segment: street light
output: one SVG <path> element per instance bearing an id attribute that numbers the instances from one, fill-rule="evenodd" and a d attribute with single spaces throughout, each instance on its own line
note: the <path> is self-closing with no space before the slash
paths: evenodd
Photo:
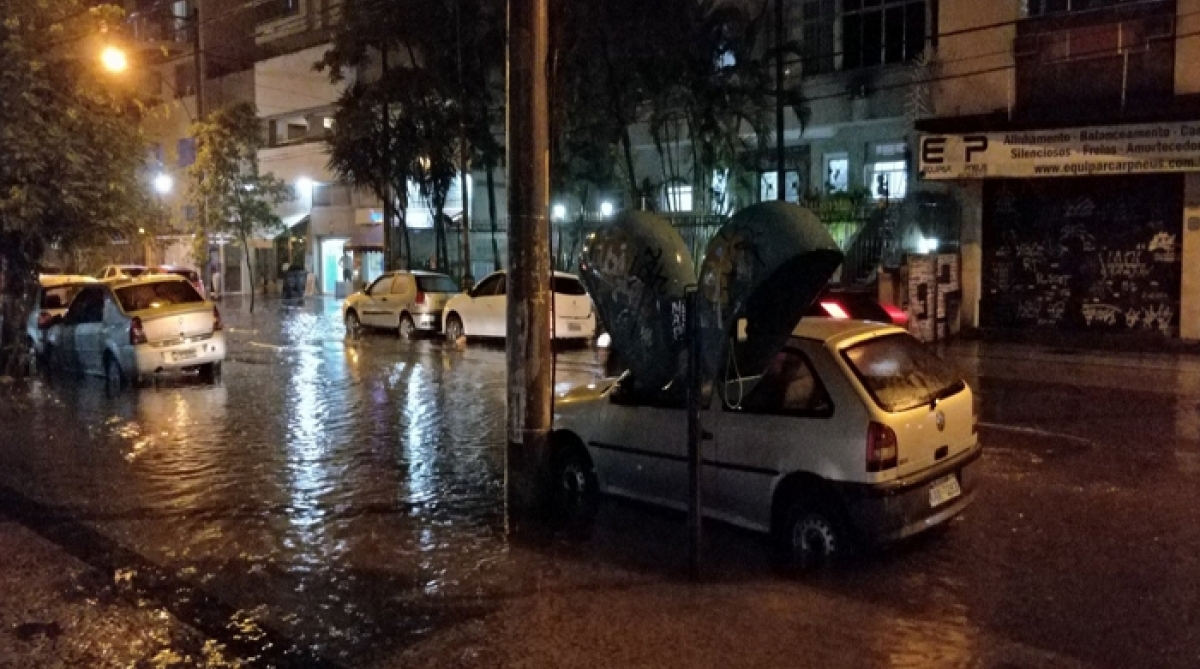
<path id="1" fill-rule="evenodd" d="M 565 204 L 555 204 L 552 208 L 552 219 L 560 222 L 565 220 L 567 212 Z"/>
<path id="2" fill-rule="evenodd" d="M 297 195 L 300 197 L 307 197 L 311 196 L 311 192 L 314 182 L 310 178 L 302 176 L 297 179 L 296 184 Z"/>
<path id="3" fill-rule="evenodd" d="M 122 73 L 128 68 L 128 62 L 126 54 L 120 48 L 110 45 L 103 49 L 100 55 L 100 61 L 104 68 L 110 72 L 115 73 Z"/>
<path id="4" fill-rule="evenodd" d="M 612 202 L 608 201 L 603 201 L 600 206 L 600 212 L 602 217 L 607 218 L 612 216 L 614 212 L 614 206 Z"/>
<path id="5" fill-rule="evenodd" d="M 173 188 L 173 179 L 169 174 L 163 173 L 159 173 L 154 179 L 154 187 L 156 192 L 161 195 L 167 195 Z"/>

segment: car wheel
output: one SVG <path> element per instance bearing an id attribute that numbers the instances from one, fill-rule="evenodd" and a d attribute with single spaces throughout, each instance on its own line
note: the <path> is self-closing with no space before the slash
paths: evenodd
<path id="1" fill-rule="evenodd" d="M 110 395 L 118 394 L 125 386 L 124 376 L 119 364 L 111 354 L 106 354 L 104 360 L 104 376 L 106 393 Z"/>
<path id="2" fill-rule="evenodd" d="M 398 329 L 398 334 L 401 339 L 410 340 L 414 337 L 416 330 L 415 325 L 411 317 L 407 314 L 404 314 L 400 317 Z"/>
<path id="3" fill-rule="evenodd" d="M 208 384 L 215 384 L 220 380 L 222 372 L 222 366 L 220 362 L 206 363 L 200 367 L 199 374 L 201 381 Z"/>
<path id="4" fill-rule="evenodd" d="M 598 492 L 598 485 L 593 464 L 585 449 L 577 444 L 566 446 L 555 458 L 553 466 L 553 479 L 555 490 L 557 508 L 568 517 L 578 517 L 594 508 Z"/>
<path id="5" fill-rule="evenodd" d="M 785 566 L 803 573 L 808 573 L 837 565 L 849 556 L 852 548 L 850 535 L 846 525 L 832 505 L 818 498 L 810 497 L 795 502 L 789 508 L 783 525 L 779 530 L 779 542 Z"/>
<path id="6" fill-rule="evenodd" d="M 348 335 L 355 336 L 361 334 L 362 328 L 361 322 L 356 312 L 350 309 L 345 316 L 345 327 Z"/>
<path id="7" fill-rule="evenodd" d="M 452 314 L 446 319 L 445 334 L 447 341 L 453 344 L 464 335 L 464 327 L 460 317 L 456 314 Z"/>

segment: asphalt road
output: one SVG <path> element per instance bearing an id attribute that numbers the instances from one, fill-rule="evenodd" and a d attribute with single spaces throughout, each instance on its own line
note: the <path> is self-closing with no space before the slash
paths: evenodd
<path id="1" fill-rule="evenodd" d="M 958 344 L 944 351 L 979 392 L 984 453 L 980 498 L 948 531 L 875 554 L 830 574 L 798 581 L 775 572 L 765 540 L 718 524 L 707 525 L 704 582 L 687 582 L 683 517 L 610 500 L 587 531 L 516 540 L 508 534 L 503 502 L 504 351 L 495 346 L 448 347 L 437 341 L 402 342 L 385 333 L 346 341 L 333 302 L 291 308 L 270 301 L 252 317 L 234 302 L 223 306 L 232 348 L 222 383 L 212 387 L 187 378 L 107 398 L 100 382 L 58 378 L 0 395 L 0 626 L 0 667 L 107 666 L 552 667 L 1200 667 L 1200 358 L 1087 353 L 984 344 Z M 556 380 L 565 385 L 598 377 L 603 354 L 584 349 L 559 355 Z"/>

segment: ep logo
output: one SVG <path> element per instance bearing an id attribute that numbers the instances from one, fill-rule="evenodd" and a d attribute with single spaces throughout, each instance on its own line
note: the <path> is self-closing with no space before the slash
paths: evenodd
<path id="1" fill-rule="evenodd" d="M 947 137 L 941 136 L 931 136 L 922 139 L 921 148 L 921 159 L 923 163 L 936 165 L 945 163 Z M 989 145 L 988 137 L 984 135 L 967 135 L 962 137 L 963 160 L 968 164 L 972 163 L 975 156 L 986 152 Z"/>

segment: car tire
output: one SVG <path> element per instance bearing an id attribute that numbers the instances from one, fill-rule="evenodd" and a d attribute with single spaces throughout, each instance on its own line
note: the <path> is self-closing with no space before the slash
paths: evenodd
<path id="1" fill-rule="evenodd" d="M 778 531 L 777 541 L 783 565 L 790 570 L 800 573 L 809 573 L 837 566 L 846 560 L 853 552 L 852 538 L 848 526 L 834 504 L 818 496 L 801 497 L 791 504 L 784 515 L 784 520 Z"/>
<path id="2" fill-rule="evenodd" d="M 362 325 L 357 313 L 353 310 L 349 310 L 345 317 L 345 328 L 348 335 L 356 336 L 362 333 Z"/>
<path id="3" fill-rule="evenodd" d="M 415 323 L 409 314 L 402 314 L 399 321 L 398 330 L 398 336 L 404 340 L 410 340 L 414 338 L 416 333 Z"/>
<path id="4" fill-rule="evenodd" d="M 446 318 L 445 334 L 447 341 L 452 344 L 456 343 L 464 334 L 465 330 L 461 318 L 456 314 L 451 314 Z"/>
<path id="5" fill-rule="evenodd" d="M 598 483 L 593 463 L 586 450 L 580 444 L 567 444 L 552 459 L 552 480 L 554 485 L 555 507 L 565 518 L 583 518 L 594 509 L 598 495 Z"/>
<path id="6" fill-rule="evenodd" d="M 203 364 L 199 370 L 199 374 L 201 381 L 207 384 L 217 384 L 221 378 L 222 372 L 222 363 L 217 362 Z"/>
<path id="7" fill-rule="evenodd" d="M 110 354 L 105 354 L 103 366 L 104 370 L 105 392 L 110 395 L 116 395 L 127 386 L 124 374 L 115 358 Z"/>

